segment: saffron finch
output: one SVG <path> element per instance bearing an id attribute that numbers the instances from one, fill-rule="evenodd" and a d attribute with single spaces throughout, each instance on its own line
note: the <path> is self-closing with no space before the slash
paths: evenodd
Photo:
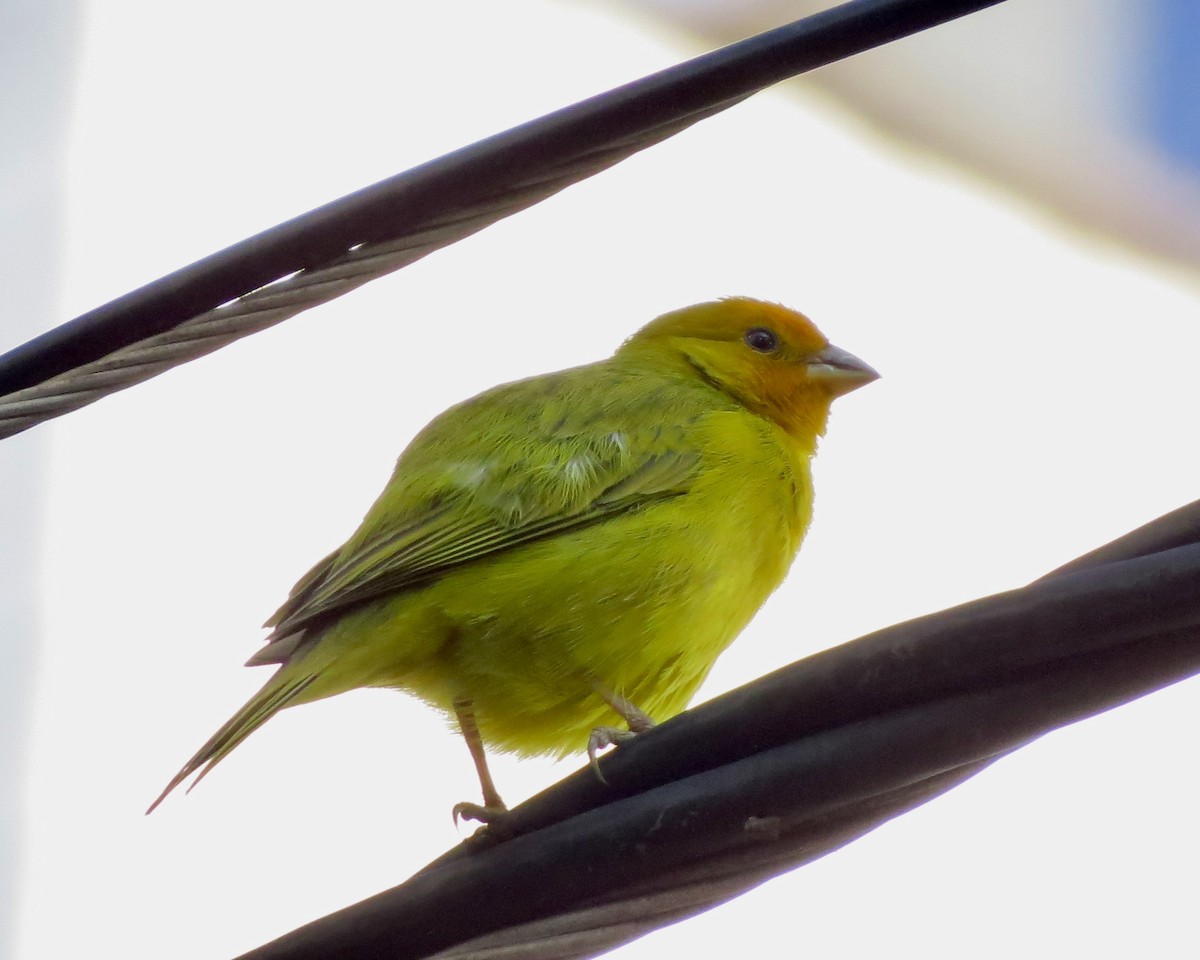
<path id="1" fill-rule="evenodd" d="M 662 316 L 635 333 L 607 360 L 493 388 L 438 415 L 404 450 L 385 489 L 350 539 L 305 575 L 266 625 L 274 629 L 248 665 L 279 664 L 267 683 L 179 771 L 150 809 L 192 773 L 203 775 L 279 710 L 361 687 L 389 687 L 407 691 L 458 721 L 481 780 L 483 804 L 458 804 L 455 814 L 487 821 L 506 809 L 485 766 L 484 746 L 525 755 L 560 755 L 621 740 L 684 708 L 722 652 L 786 575 L 811 519 L 811 462 L 833 399 L 878 378 L 870 366 L 831 344 L 805 316 L 774 304 L 738 297 L 691 306 Z M 605 726 L 619 715 L 630 732 Z"/>

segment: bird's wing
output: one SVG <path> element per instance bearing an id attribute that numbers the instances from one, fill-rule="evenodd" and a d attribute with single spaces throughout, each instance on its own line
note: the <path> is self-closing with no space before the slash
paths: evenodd
<path id="1" fill-rule="evenodd" d="M 275 627 L 269 645 L 251 663 L 277 662 L 298 644 L 297 632 L 364 602 L 431 580 L 452 569 L 529 542 L 596 524 L 655 501 L 686 493 L 698 471 L 701 456 L 687 441 L 685 424 L 675 417 L 649 422 L 628 404 L 609 404 L 601 414 L 562 415 L 542 395 L 527 411 L 513 410 L 513 402 L 499 404 L 505 415 L 498 417 L 487 393 L 437 419 L 402 455 L 390 484 L 346 546 L 323 560 L 299 582 L 288 599 L 266 625 Z M 648 405 L 654 413 L 655 397 L 641 394 L 636 407 Z M 454 440 L 461 435 L 474 438 L 468 446 Z M 594 397 L 582 408 L 595 410 Z"/>

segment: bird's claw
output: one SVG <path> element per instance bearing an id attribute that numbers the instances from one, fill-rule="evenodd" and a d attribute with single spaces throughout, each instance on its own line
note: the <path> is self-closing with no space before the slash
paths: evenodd
<path id="1" fill-rule="evenodd" d="M 452 816 L 456 827 L 460 820 L 478 822 L 486 826 L 495 823 L 508 813 L 507 806 L 490 806 L 477 804 L 469 802 L 461 802 L 454 805 L 452 809 Z"/>
<path id="2" fill-rule="evenodd" d="M 602 783 L 608 784 L 599 765 L 599 751 L 611 746 L 615 746 L 633 739 L 637 736 L 637 732 L 613 727 L 602 726 L 593 729 L 589 737 L 587 749 L 590 764 L 597 778 Z"/>

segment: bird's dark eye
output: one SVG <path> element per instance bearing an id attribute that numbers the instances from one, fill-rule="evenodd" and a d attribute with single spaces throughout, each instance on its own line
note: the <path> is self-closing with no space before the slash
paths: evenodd
<path id="1" fill-rule="evenodd" d="M 763 353 L 770 353 L 779 348 L 779 338 L 775 332 L 767 328 L 755 327 L 747 331 L 744 336 L 744 342 L 754 350 Z"/>

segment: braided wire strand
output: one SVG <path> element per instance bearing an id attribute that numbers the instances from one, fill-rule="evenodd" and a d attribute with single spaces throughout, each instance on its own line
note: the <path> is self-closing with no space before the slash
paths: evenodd
<path id="1" fill-rule="evenodd" d="M 604 783 L 588 766 L 512 810 L 505 820 L 470 838 L 399 885 L 303 926 L 242 955 L 241 960 L 512 960 L 581 960 L 730 899 L 772 877 L 817 859 L 947 791 L 1039 737 L 1200 672 L 1200 500 L 1144 526 L 1029 585 L 892 626 L 818 653 L 673 718 L 604 758 Z"/>
<path id="2" fill-rule="evenodd" d="M 0 397 L 0 438 L 14 435 L 46 420 L 69 413 L 103 397 L 149 379 L 180 364 L 207 355 L 243 337 L 264 330 L 310 308 L 342 296 L 372 280 L 402 268 L 509 215 L 534 204 L 595 171 L 614 164 L 644 146 L 641 141 L 620 144 L 617 149 L 574 165 L 570 170 L 543 181 L 532 181 L 499 201 L 455 214 L 454 218 L 390 242 L 359 245 L 325 266 L 302 270 L 194 317 L 170 330 L 135 343 L 31 387 Z"/>
<path id="3" fill-rule="evenodd" d="M 997 3 L 1002 0 L 854 0 L 683 63 L 514 128 L 349 195 L 203 259 L 60 326 L 0 356 L 0 439 L 99 399 L 345 293 L 503 219 L 782 80 Z"/>

